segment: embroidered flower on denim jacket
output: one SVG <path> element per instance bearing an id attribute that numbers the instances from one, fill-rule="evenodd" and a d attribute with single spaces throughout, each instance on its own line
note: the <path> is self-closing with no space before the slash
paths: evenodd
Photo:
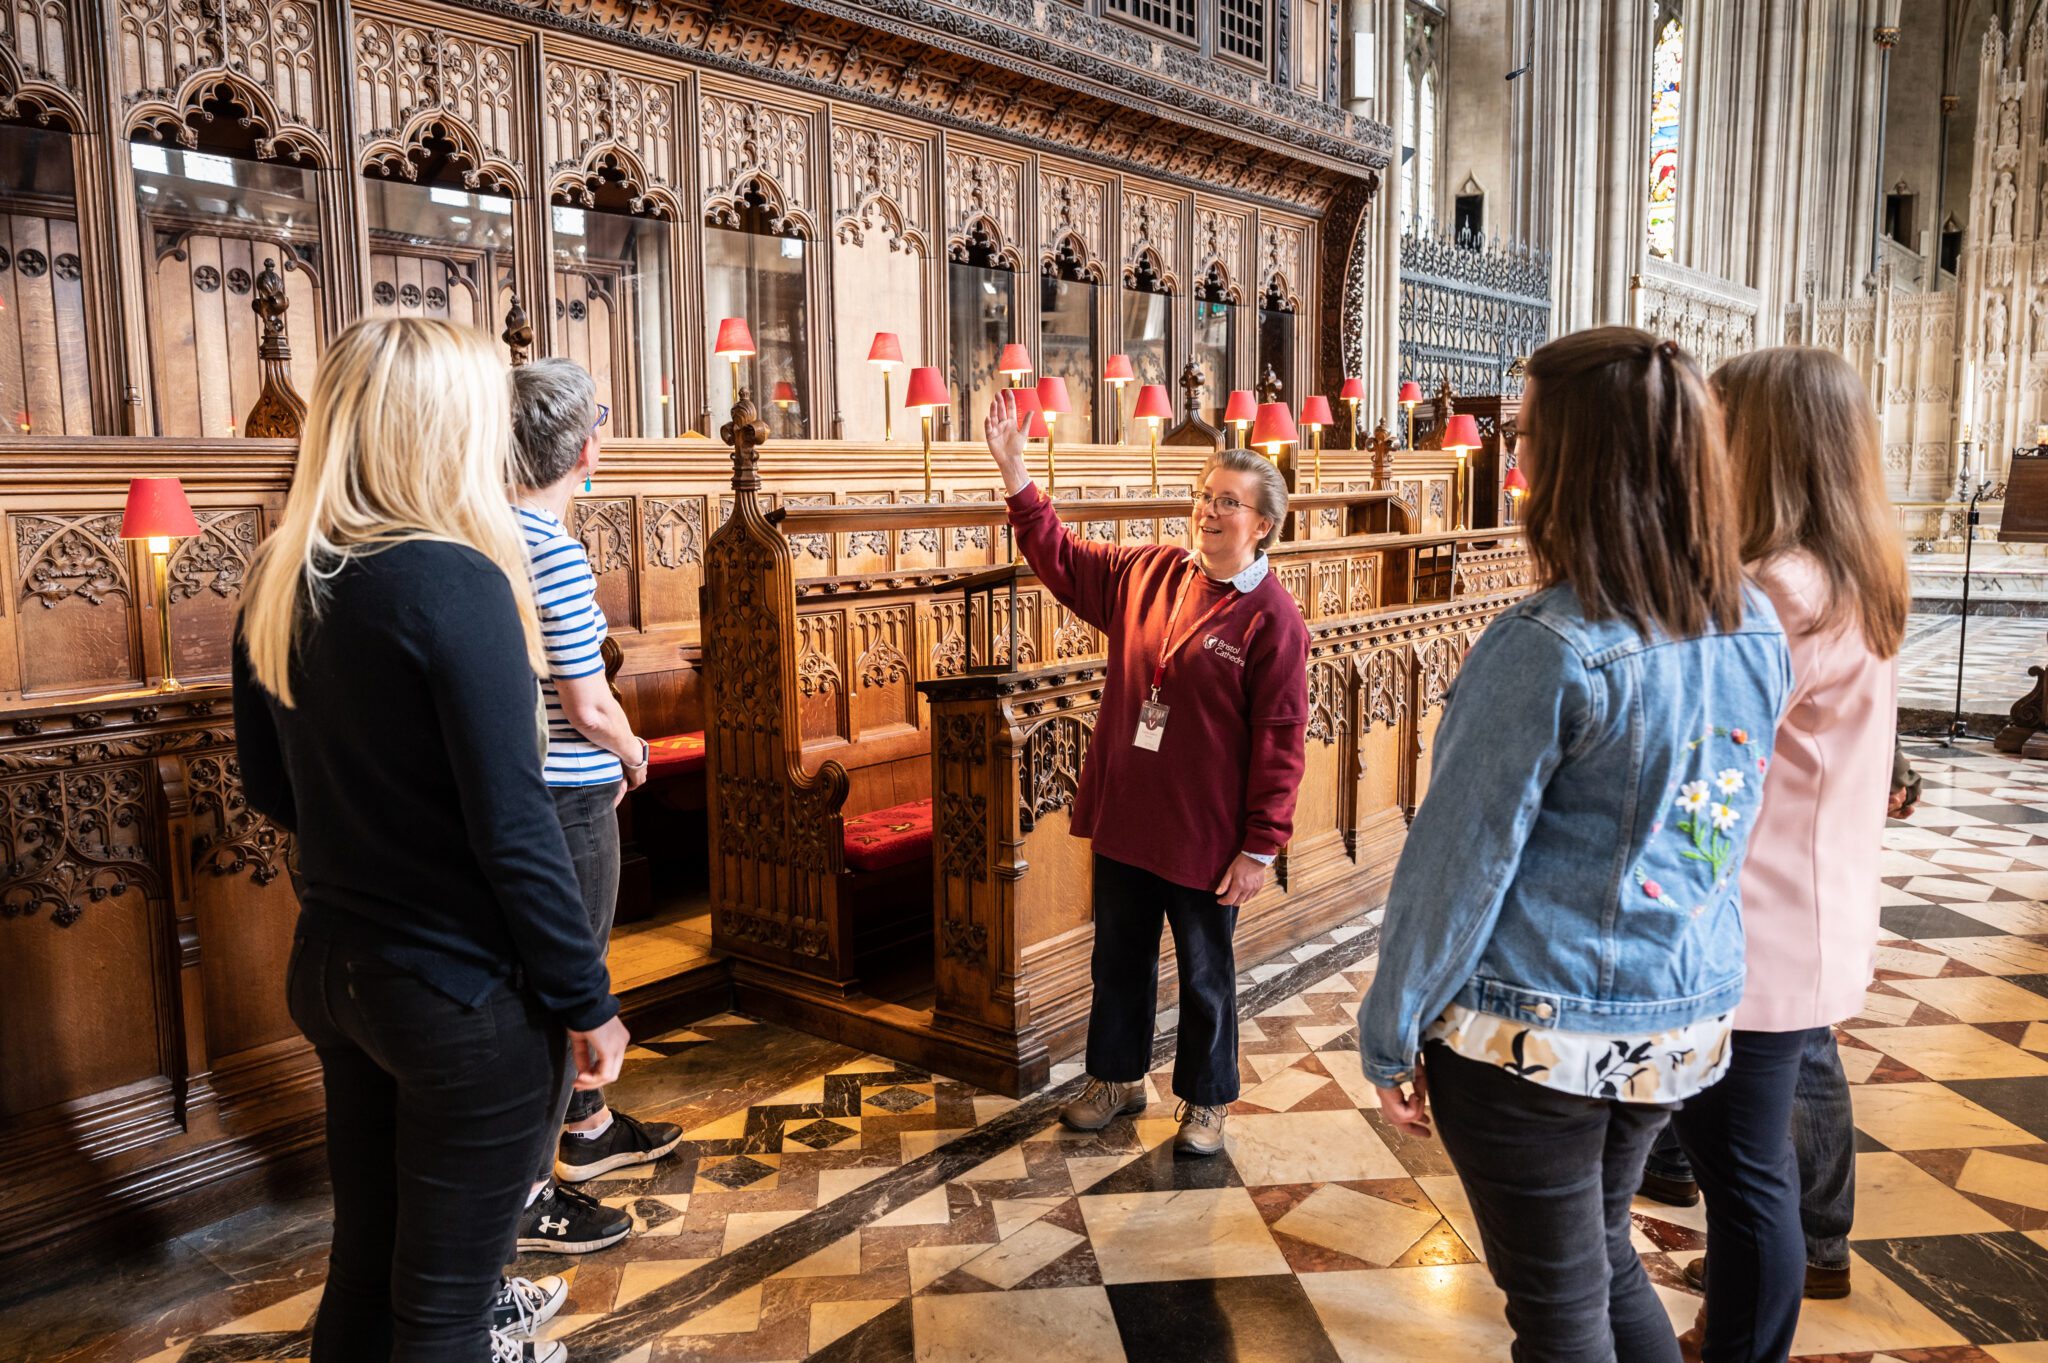
<path id="1" fill-rule="evenodd" d="M 1732 795 L 1742 790 L 1745 785 L 1745 778 L 1739 770 L 1731 767 L 1723 769 L 1714 779 L 1714 784 L 1721 794 L 1725 796 Z"/>
<path id="2" fill-rule="evenodd" d="M 1708 801 L 1709 793 L 1709 784 L 1704 780 L 1697 780 L 1684 785 L 1677 801 L 1679 808 L 1689 813 L 1695 813 L 1704 808 Z"/>
<path id="3" fill-rule="evenodd" d="M 1742 768 L 1729 765 L 1718 770 L 1712 779 L 1693 779 L 1665 793 L 1683 816 L 1675 825 L 1676 831 L 1686 836 L 1691 845 L 1679 851 L 1682 857 L 1706 865 L 1713 879 L 1706 900 L 1692 906 L 1696 918 L 1725 885 L 1738 845 L 1730 835 L 1744 816 L 1731 801 L 1750 786 Z M 1745 729 L 1711 728 L 1685 746 L 1689 753 L 1718 738 L 1726 738 L 1756 761 L 1759 779 L 1768 764 Z M 1637 866 L 1633 875 L 1648 899 L 1664 900 L 1665 888 Z M 1659 818 L 1650 829 L 1653 837 L 1661 834 L 1664 822 Z M 1724 798 L 1713 800 L 1716 791 Z"/>

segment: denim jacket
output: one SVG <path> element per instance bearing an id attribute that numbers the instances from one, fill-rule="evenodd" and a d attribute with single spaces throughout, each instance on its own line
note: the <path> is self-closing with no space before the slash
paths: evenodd
<path id="1" fill-rule="evenodd" d="M 1375 1086 L 1392 1087 L 1410 1076 L 1423 1031 L 1452 1002 L 1542 1029 L 1638 1034 L 1686 1025 L 1730 1010 L 1741 996 L 1745 962 L 1737 879 L 1791 677 L 1787 645 L 1767 598 L 1747 586 L 1741 627 L 1682 641 L 1642 638 L 1626 620 L 1588 621 L 1569 585 L 1556 585 L 1519 602 L 1486 629 L 1454 683 L 1435 740 L 1428 794 L 1413 821 L 1386 905 L 1379 970 L 1358 1014 L 1363 1073 Z"/>

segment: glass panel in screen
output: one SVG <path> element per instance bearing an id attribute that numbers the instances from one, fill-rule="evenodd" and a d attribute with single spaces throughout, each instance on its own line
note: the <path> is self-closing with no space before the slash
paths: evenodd
<path id="1" fill-rule="evenodd" d="M 863 232 L 857 241 L 841 236 L 833 242 L 837 391 L 848 440 L 880 441 L 884 426 L 881 370 L 866 359 L 877 332 L 896 333 L 905 361 L 893 367 L 889 379 L 895 441 L 916 443 L 922 436 L 917 415 L 902 408 L 911 367 L 934 363 L 925 346 L 924 329 L 926 260 L 888 231 L 885 222 Z M 943 413 L 935 414 L 935 434 Z"/>
<path id="2" fill-rule="evenodd" d="M 671 266 L 674 227 L 660 218 L 557 205 L 552 208 L 554 255 L 554 351 L 583 365 L 595 379 L 598 400 L 611 408 L 605 434 L 623 437 L 667 437 L 679 433 L 673 399 L 676 352 Z"/>
<path id="3" fill-rule="evenodd" d="M 513 243 L 513 200 L 499 195 L 365 177 L 364 188 L 370 243 L 368 316 L 425 317 L 451 321 L 499 337 L 515 290 Z"/>
<path id="4" fill-rule="evenodd" d="M 1059 419 L 1059 439 L 1072 443 L 1091 443 L 1098 439 L 1094 423 L 1094 387 L 1100 364 L 1096 308 L 1097 286 L 1090 283 L 1041 276 L 1040 360 L 1041 374 L 1064 377 L 1073 412 Z"/>
<path id="5" fill-rule="evenodd" d="M 1198 297 L 1194 303 L 1193 357 L 1206 383 L 1201 393 L 1201 415 L 1211 425 L 1222 430 L 1222 414 L 1234 381 L 1239 308 L 1226 303 L 1206 301 Z"/>
<path id="6" fill-rule="evenodd" d="M 159 434 L 233 437 L 260 394 L 259 323 L 251 308 L 256 278 L 267 260 L 275 260 L 289 303 L 286 319 L 293 385 L 302 397 L 310 393 L 319 356 L 324 255 L 318 236 L 314 172 L 290 165 L 136 142 L 131 148 L 149 305 L 153 387 Z"/>
<path id="7" fill-rule="evenodd" d="M 995 390 L 1005 382 L 994 369 L 1003 346 L 1015 339 L 1016 276 L 1012 271 L 955 263 L 948 264 L 949 299 L 952 334 L 949 339 L 948 380 L 955 397 L 953 439 L 971 439 L 977 433 Z"/>
<path id="8" fill-rule="evenodd" d="M 1269 370 L 1278 377 L 1280 384 L 1280 400 L 1293 404 L 1297 400 L 1294 391 L 1294 348 L 1295 318 L 1293 313 L 1283 309 L 1259 308 L 1258 313 L 1258 345 L 1257 368 L 1258 381 L 1262 383 Z"/>
<path id="9" fill-rule="evenodd" d="M 1138 385 L 1155 384 L 1167 387 L 1171 393 L 1178 376 L 1170 373 L 1168 359 L 1169 295 L 1127 289 L 1124 293 L 1124 325 L 1123 350 L 1131 360 L 1136 380 L 1126 388 L 1134 404 Z"/>
<path id="10" fill-rule="evenodd" d="M 71 136 L 63 131 L 0 124 L 0 428 L 11 434 L 92 434 L 91 393 Z"/>
<path id="11" fill-rule="evenodd" d="M 810 409 L 807 374 L 808 339 L 807 244 L 800 238 L 706 226 L 704 231 L 707 353 L 715 343 L 719 320 L 733 316 L 747 320 L 758 353 L 740 371 L 760 413 L 774 437 L 795 438 L 810 434 Z M 713 357 L 709 377 L 711 435 L 728 420 L 734 400 L 730 362 Z M 784 399 L 775 399 L 777 384 L 789 384 Z"/>

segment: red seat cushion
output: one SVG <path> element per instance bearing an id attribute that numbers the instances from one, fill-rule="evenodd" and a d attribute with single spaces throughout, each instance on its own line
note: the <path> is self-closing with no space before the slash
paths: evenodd
<path id="1" fill-rule="evenodd" d="M 847 818 L 844 822 L 844 859 L 848 869 L 865 872 L 886 870 L 930 855 L 933 836 L 932 802 L 921 800 Z"/>
<path id="2" fill-rule="evenodd" d="M 701 731 L 667 736 L 648 740 L 650 780 L 702 771 L 706 760 L 705 736 Z"/>

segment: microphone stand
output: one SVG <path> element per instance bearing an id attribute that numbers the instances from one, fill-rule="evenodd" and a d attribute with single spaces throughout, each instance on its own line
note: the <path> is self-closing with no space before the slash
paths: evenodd
<path id="1" fill-rule="evenodd" d="M 1954 748 L 1958 739 L 1968 737 L 1963 715 L 1964 672 L 1970 597 L 1971 569 L 1975 532 L 1980 520 L 1979 501 L 1992 488 L 1989 478 L 1979 481 L 1970 493 L 1965 530 L 1965 559 L 1960 616 L 1955 699 L 1952 721 L 1944 745 Z"/>

